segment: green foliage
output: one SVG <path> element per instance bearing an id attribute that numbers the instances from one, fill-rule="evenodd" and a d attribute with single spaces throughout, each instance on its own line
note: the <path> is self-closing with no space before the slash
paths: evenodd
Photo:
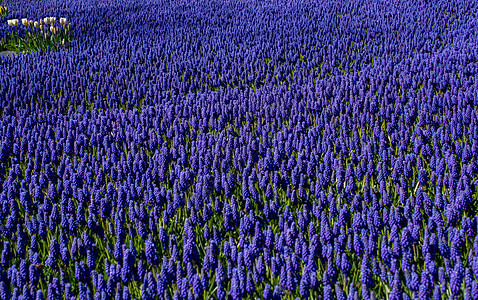
<path id="1" fill-rule="evenodd" d="M 5 40 L 2 38 L 0 38 L 0 51 L 6 51 L 8 50 Z"/>

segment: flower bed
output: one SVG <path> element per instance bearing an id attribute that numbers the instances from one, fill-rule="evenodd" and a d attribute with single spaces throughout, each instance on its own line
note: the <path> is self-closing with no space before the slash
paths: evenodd
<path id="1" fill-rule="evenodd" d="M 27 21 L 60 14 L 72 22 L 70 46 L 0 61 L 0 299 L 133 299 L 417 299 L 478 299 L 477 187 L 478 183 L 478 116 L 476 6 L 469 2 L 365 1 L 159 1 L 155 0 L 55 1 L 11 2 L 9 19 L 28 17 L 25 28 L 38 30 Z M 18 26 L 8 26 L 5 18 L 0 37 L 14 33 L 29 38 Z"/>

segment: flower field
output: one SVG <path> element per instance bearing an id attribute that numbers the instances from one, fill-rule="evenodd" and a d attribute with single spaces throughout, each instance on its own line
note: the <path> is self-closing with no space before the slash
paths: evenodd
<path id="1" fill-rule="evenodd" d="M 478 299 L 478 22 L 476 1 L 349 0 L 345 1 L 263 0 L 87 0 L 4 0 L 0 17 L 0 38 L 30 37 L 20 21 L 38 31 L 32 20 L 61 20 L 70 23 L 68 39 L 56 46 L 0 59 L 0 299 L 112 299 L 339 299 Z"/>

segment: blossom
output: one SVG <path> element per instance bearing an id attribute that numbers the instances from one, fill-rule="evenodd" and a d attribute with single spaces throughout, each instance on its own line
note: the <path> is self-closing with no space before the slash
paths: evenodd
<path id="1" fill-rule="evenodd" d="M 7 20 L 8 25 L 11 26 L 18 26 L 19 21 L 17 20 L 19 19 L 10 19 L 12 20 Z"/>

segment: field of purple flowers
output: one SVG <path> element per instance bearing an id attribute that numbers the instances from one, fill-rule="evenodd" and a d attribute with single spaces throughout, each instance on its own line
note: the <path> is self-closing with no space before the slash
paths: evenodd
<path id="1" fill-rule="evenodd" d="M 0 17 L 0 38 L 18 29 L 7 25 L 7 19 L 65 17 L 71 24 L 72 42 L 66 47 L 0 59 L 0 299 L 102 299 L 338 299 L 478 299 L 478 38 L 477 1 L 348 0 L 344 1 L 264 0 L 215 1 L 165 0 L 77 0 L 3 1 L 11 15 Z"/>

